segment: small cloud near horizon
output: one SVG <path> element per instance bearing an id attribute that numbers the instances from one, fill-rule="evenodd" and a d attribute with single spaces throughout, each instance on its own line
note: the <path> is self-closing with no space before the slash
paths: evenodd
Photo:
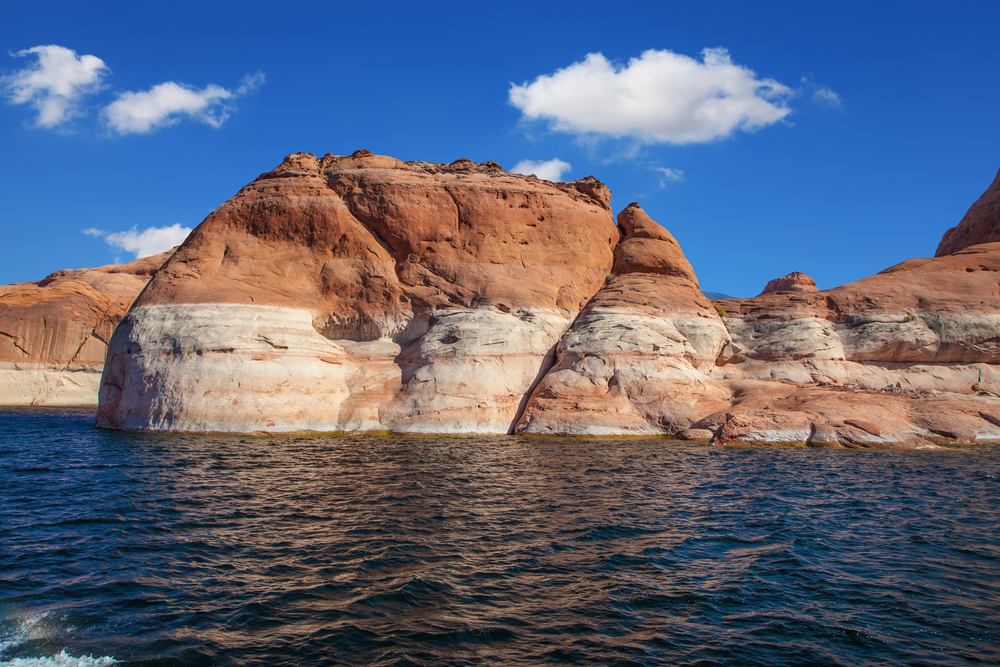
<path id="1" fill-rule="evenodd" d="M 599 136 L 633 139 L 645 144 L 669 143 L 674 144 L 706 143 L 732 135 L 737 130 L 751 132 L 783 120 L 792 111 L 784 102 L 795 94 L 792 89 L 772 79 L 760 78 L 750 69 L 734 63 L 724 47 L 702 50 L 702 61 L 666 50 L 647 50 L 624 66 L 616 66 L 600 53 L 589 53 L 585 59 L 521 85 L 511 84 L 508 101 L 521 111 L 523 120 L 547 120 L 552 130 L 575 134 L 583 138 Z"/>
<path id="2" fill-rule="evenodd" d="M 3 90 L 11 104 L 31 104 L 38 113 L 34 126 L 50 129 L 64 124 L 73 118 L 85 115 L 79 104 L 83 97 L 99 92 L 102 87 L 104 76 L 110 71 L 102 59 L 92 55 L 80 55 L 68 48 L 52 44 L 38 46 L 11 53 L 11 57 L 37 56 L 37 62 L 0 79 Z"/>
<path id="3" fill-rule="evenodd" d="M 660 187 L 665 187 L 668 180 L 676 182 L 685 180 L 684 171 L 679 169 L 659 167 L 654 167 L 653 170 L 661 173 L 662 175 L 660 182 Z"/>
<path id="4" fill-rule="evenodd" d="M 570 164 L 557 158 L 546 161 L 541 161 L 523 160 L 517 163 L 510 172 L 525 175 L 529 175 L 533 174 L 541 179 L 557 182 L 562 181 L 562 175 L 572 168 Z"/>
<path id="5" fill-rule="evenodd" d="M 217 129 L 228 119 L 232 107 L 225 102 L 253 92 L 265 82 L 265 76 L 261 71 L 244 78 L 239 88 L 232 91 L 211 83 L 202 90 L 172 81 L 159 84 L 146 91 L 121 93 L 116 100 L 103 109 L 102 114 L 108 129 L 120 135 L 137 133 L 142 134 L 178 123 L 182 115 Z"/>
<path id="6" fill-rule="evenodd" d="M 164 252 L 175 246 L 181 245 L 193 229 L 188 227 L 182 227 L 179 223 L 170 226 L 146 228 L 140 232 L 135 225 L 130 231 L 110 233 L 96 228 L 90 228 L 82 230 L 85 235 L 104 239 L 107 244 L 113 248 L 133 253 L 136 258 L 151 256 Z"/>

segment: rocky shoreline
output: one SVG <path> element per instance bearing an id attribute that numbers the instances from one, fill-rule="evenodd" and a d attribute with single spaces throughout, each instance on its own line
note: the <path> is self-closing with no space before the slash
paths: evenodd
<path id="1" fill-rule="evenodd" d="M 821 292 L 807 275 L 797 272 L 773 281 L 754 299 L 708 300 L 675 238 L 634 203 L 613 217 L 609 189 L 592 177 L 564 184 L 506 172 L 494 162 L 409 163 L 359 150 L 350 156 L 292 154 L 274 171 L 263 174 L 211 214 L 160 267 L 110 337 L 100 390 L 97 425 L 117 429 L 217 433 L 380 432 L 433 434 L 661 435 L 722 443 L 795 444 L 829 447 L 932 447 L 944 443 L 1000 442 L 1000 177 L 945 238 L 936 258 L 913 259 L 854 283 Z M 0 346 L 0 364 L 15 355 Z"/>

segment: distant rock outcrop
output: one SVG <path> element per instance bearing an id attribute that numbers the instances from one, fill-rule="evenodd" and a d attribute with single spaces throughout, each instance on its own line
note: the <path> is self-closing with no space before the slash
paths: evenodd
<path id="1" fill-rule="evenodd" d="M 1000 242 L 1000 170 L 992 184 L 971 207 L 956 227 L 949 229 L 944 235 L 935 253 L 935 257 L 952 254 L 972 245 L 994 242 Z"/>
<path id="2" fill-rule="evenodd" d="M 93 405 L 97 403 L 100 374 L 103 368 L 107 345 L 116 326 L 151 277 L 173 251 L 169 251 L 160 255 L 138 259 L 125 265 L 111 265 L 95 268 L 61 270 L 51 274 L 41 281 L 0 286 L 0 405 Z"/>
<path id="3" fill-rule="evenodd" d="M 112 336 L 102 382 L 98 425 L 115 428 L 204 432 L 388 431 L 413 433 L 672 434 L 685 439 L 859 447 L 931 447 L 940 442 L 1000 442 L 1000 242 L 974 245 L 934 259 L 912 259 L 858 282 L 819 292 L 804 273 L 785 276 L 756 298 L 708 301 L 675 238 L 634 203 L 612 219 L 609 190 L 594 178 L 559 184 L 505 172 L 495 162 L 409 163 L 359 150 L 350 156 L 295 154 L 249 185 L 205 219 L 151 281 Z"/>
<path id="4" fill-rule="evenodd" d="M 801 272 L 795 271 L 785 276 L 770 280 L 761 293 L 761 295 L 777 292 L 814 292 L 818 291 L 814 280 L 809 276 Z"/>

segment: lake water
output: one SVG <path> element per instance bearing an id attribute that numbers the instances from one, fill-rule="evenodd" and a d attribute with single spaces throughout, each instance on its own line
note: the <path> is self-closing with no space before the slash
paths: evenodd
<path id="1" fill-rule="evenodd" d="M 991 445 L 917 452 L 709 447 L 661 439 L 478 437 L 225 437 L 127 434 L 93 429 L 93 410 L 0 409 L 0 665 L 320 665 L 331 664 L 430 665 L 575 663 L 638 665 L 1000 665 L 1000 449 Z"/>

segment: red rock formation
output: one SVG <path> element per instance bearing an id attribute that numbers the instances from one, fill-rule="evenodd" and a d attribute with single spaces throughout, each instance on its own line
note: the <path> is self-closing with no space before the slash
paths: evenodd
<path id="1" fill-rule="evenodd" d="M 776 292 L 814 292 L 818 290 L 813 279 L 809 275 L 795 271 L 785 276 L 770 280 L 760 295 Z"/>
<path id="2" fill-rule="evenodd" d="M 0 286 L 0 404 L 24 404 L 97 403 L 97 379 L 103 367 L 108 342 L 114 329 L 150 278 L 171 253 L 167 252 L 153 257 L 142 258 L 124 265 L 112 265 L 95 268 L 57 271 L 40 281 Z"/>
<path id="3" fill-rule="evenodd" d="M 1000 242 L 1000 171 L 992 184 L 970 208 L 957 226 L 948 230 L 944 235 L 934 256 L 939 257 L 957 252 L 967 247 L 983 243 Z"/>
<path id="4" fill-rule="evenodd" d="M 592 299 L 557 346 L 557 361 L 536 389 L 519 424 L 518 432 L 567 434 L 678 433 L 705 414 L 728 406 L 729 390 L 706 375 L 729 337 L 717 313 L 701 292 L 695 274 L 673 236 L 633 203 L 617 216 L 624 238 L 615 251 L 615 277 Z"/>
<path id="5" fill-rule="evenodd" d="M 349 157 L 294 154 L 207 217 L 154 278 L 113 335 L 105 369 L 97 424 L 116 428 L 195 431 L 361 431 L 592 434 L 673 434 L 684 439 L 858 447 L 930 447 L 939 442 L 1000 442 L 1000 242 L 973 245 L 933 259 L 913 259 L 837 289 L 818 291 L 806 275 L 792 273 L 754 299 L 707 300 L 675 239 L 633 203 L 612 220 L 609 190 L 593 178 L 558 184 L 504 172 L 496 163 L 408 163 L 359 151 Z"/>
<path id="6" fill-rule="evenodd" d="M 611 267 L 618 231 L 609 212 L 610 191 L 593 178 L 559 184 L 505 172 L 495 162 L 409 163 L 359 150 L 350 156 L 295 154 L 241 190 L 196 228 L 138 301 L 106 377 L 99 422 L 136 428 L 168 427 L 193 430 L 288 430 L 507 431 L 547 352 L 583 306 L 600 287 Z M 175 335 L 200 318 L 229 322 L 238 345 L 227 344 L 189 356 L 186 345 L 201 346 L 197 334 L 181 343 Z M 191 382 L 215 379 L 207 398 L 176 404 L 163 397 L 177 393 L 163 384 Z M 231 365 L 245 362 L 262 376 L 254 389 L 235 390 Z M 301 384 L 289 379 L 280 395 L 272 385 L 288 363 L 319 384 Z M 318 391 L 334 396 L 302 419 L 300 405 L 310 405 Z M 168 364 L 158 365 L 160 344 L 179 351 Z M 231 315 L 235 307 L 285 309 Z M 300 322 L 303 312 L 309 324 L 284 329 L 280 322 Z M 246 408 L 237 408 L 220 397 L 232 395 Z M 276 344 L 258 350 L 260 337 Z M 295 338 L 278 345 L 275 335 Z M 343 378 L 326 374 L 334 365 Z M 144 395 L 131 396 L 132 382 Z M 243 323 L 258 322 L 252 333 Z"/>

